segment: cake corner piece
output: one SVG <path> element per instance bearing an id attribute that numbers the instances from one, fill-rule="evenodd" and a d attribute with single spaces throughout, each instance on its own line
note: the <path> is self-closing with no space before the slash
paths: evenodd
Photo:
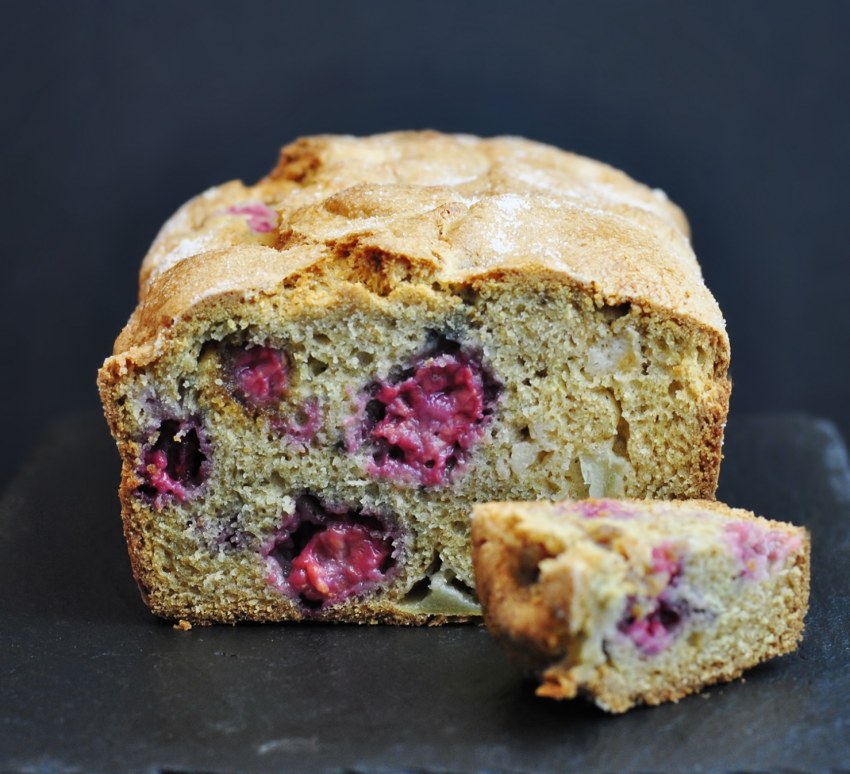
<path id="1" fill-rule="evenodd" d="M 810 537 L 804 528 L 773 521 L 710 500 L 672 502 L 595 499 L 573 502 L 545 503 L 488 503 L 475 507 L 472 522 L 473 557 L 485 624 L 522 671 L 538 679 L 537 695 L 555 700 L 584 696 L 608 712 L 621 713 L 639 704 L 654 705 L 683 698 L 717 682 L 733 680 L 758 663 L 794 651 L 803 635 L 810 585 Z"/>

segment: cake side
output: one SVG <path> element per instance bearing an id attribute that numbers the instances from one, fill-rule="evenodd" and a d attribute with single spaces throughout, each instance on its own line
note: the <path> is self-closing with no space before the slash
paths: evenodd
<path id="1" fill-rule="evenodd" d="M 719 681 L 731 680 L 759 662 L 793 651 L 802 636 L 809 591 L 809 537 L 804 529 L 708 501 L 666 502 L 592 500 L 568 503 L 493 503 L 475 506 L 472 534 L 476 579 L 487 625 L 522 669 L 541 680 L 538 695 L 561 700 L 586 695 L 604 709 L 620 713 L 639 703 L 652 704 L 675 700 Z"/>

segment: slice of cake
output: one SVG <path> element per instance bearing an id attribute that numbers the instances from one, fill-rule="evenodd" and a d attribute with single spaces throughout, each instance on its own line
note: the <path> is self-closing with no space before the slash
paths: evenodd
<path id="1" fill-rule="evenodd" d="M 98 376 L 105 412 L 124 463 L 120 495 L 133 569 L 153 612 L 193 622 L 304 619 L 432 623 L 478 614 L 469 548 L 468 514 L 473 501 L 596 496 L 713 497 L 729 396 L 729 347 L 720 310 L 703 283 L 681 212 L 662 195 L 602 164 L 519 138 L 482 139 L 425 132 L 368 137 L 315 137 L 287 146 L 271 175 L 250 188 L 236 181 L 210 190 L 185 205 L 162 229 L 142 266 L 139 304 Z"/>
<path id="2" fill-rule="evenodd" d="M 732 679 L 759 662 L 794 650 L 802 635 L 809 594 L 809 536 L 803 528 L 758 517 L 749 512 L 706 501 L 665 502 L 594 499 L 575 502 L 545 503 L 487 503 L 474 508 L 472 534 L 476 580 L 487 626 L 523 670 L 542 679 L 536 694 L 561 700 L 584 694 L 608 711 L 623 712 L 638 703 L 656 704 L 681 698 L 715 682 Z"/>

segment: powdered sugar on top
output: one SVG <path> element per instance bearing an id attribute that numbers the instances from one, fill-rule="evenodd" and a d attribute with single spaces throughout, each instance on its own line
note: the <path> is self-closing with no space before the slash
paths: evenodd
<path id="1" fill-rule="evenodd" d="M 210 201 L 219 198 L 222 194 L 222 186 L 214 186 L 186 202 L 176 210 L 173 214 L 162 226 L 153 244 L 162 240 L 177 236 L 178 234 L 192 231 L 195 227 L 190 214 L 199 200 Z"/>
<path id="2" fill-rule="evenodd" d="M 530 203 L 526 198 L 514 193 L 509 193 L 493 197 L 493 202 L 500 210 L 509 215 L 515 215 L 521 211 L 530 209 Z"/>
<path id="3" fill-rule="evenodd" d="M 422 259 L 422 269 L 450 277 L 478 276 L 498 268 L 541 264 L 582 284 L 594 283 L 606 298 L 629 297 L 690 314 L 722 330 L 722 317 L 704 287 L 677 209 L 666 203 L 664 194 L 637 184 L 609 167 L 516 138 L 481 139 L 426 133 L 397 133 L 375 138 L 332 137 L 308 138 L 290 146 L 273 174 L 253 187 L 234 181 L 206 190 L 172 216 L 149 252 L 142 270 L 144 297 L 155 279 L 188 257 L 218 249 L 258 245 L 278 250 L 311 251 L 333 262 L 345 249 L 377 250 L 387 254 Z M 204 281 L 201 261 L 195 282 Z M 282 274 L 289 269 L 280 261 Z"/>
<path id="4" fill-rule="evenodd" d="M 213 200 L 217 198 L 221 195 L 222 186 L 212 186 L 200 194 L 199 198 L 209 201 Z"/>
<path id="5" fill-rule="evenodd" d="M 663 202 L 666 202 L 666 194 L 658 189 L 652 192 L 658 203 L 639 197 L 611 184 L 590 180 L 578 180 L 559 175 L 555 171 L 519 167 L 511 170 L 512 177 L 538 190 L 556 194 L 558 198 L 572 200 L 575 206 L 587 211 L 602 214 L 612 214 L 598 205 L 623 205 L 648 212 L 665 220 L 672 221 Z"/>
<path id="6" fill-rule="evenodd" d="M 495 208 L 497 214 L 496 225 L 487 235 L 488 243 L 493 252 L 499 255 L 505 255 L 514 252 L 517 248 L 517 232 L 523 212 L 530 210 L 531 205 L 527 198 L 521 195 L 513 193 L 507 193 L 492 196 L 485 201 L 490 211 Z"/>
<path id="7" fill-rule="evenodd" d="M 197 236 L 181 240 L 174 248 L 161 256 L 156 262 L 152 268 L 148 282 L 152 282 L 155 278 L 182 261 L 193 256 L 214 248 L 217 241 L 215 233 L 209 232 Z"/>

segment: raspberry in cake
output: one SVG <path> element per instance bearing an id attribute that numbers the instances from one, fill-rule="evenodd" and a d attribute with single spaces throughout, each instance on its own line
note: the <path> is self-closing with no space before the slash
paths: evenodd
<path id="1" fill-rule="evenodd" d="M 182 503 L 187 501 L 204 481 L 207 469 L 208 444 L 199 423 L 194 420 L 180 420 L 172 418 L 163 420 L 152 434 L 154 440 L 144 445 L 140 455 L 141 466 L 138 472 L 142 480 L 137 491 L 145 501 L 150 500 L 155 510 L 160 510 L 169 497 Z"/>
<path id="2" fill-rule="evenodd" d="M 294 512 L 286 516 L 281 526 L 261 549 L 261 554 L 266 557 L 270 583 L 301 604 L 301 614 L 309 618 L 311 610 L 331 607 L 350 597 L 358 596 L 386 584 L 391 579 L 397 560 L 404 554 L 400 532 L 389 520 L 351 508 L 323 504 L 309 494 L 296 498 Z"/>
<path id="3" fill-rule="evenodd" d="M 225 356 L 231 387 L 235 396 L 246 405 L 259 409 L 273 407 L 280 402 L 286 391 L 288 384 L 288 360 L 285 353 L 272 347 L 262 346 L 239 347 Z"/>

